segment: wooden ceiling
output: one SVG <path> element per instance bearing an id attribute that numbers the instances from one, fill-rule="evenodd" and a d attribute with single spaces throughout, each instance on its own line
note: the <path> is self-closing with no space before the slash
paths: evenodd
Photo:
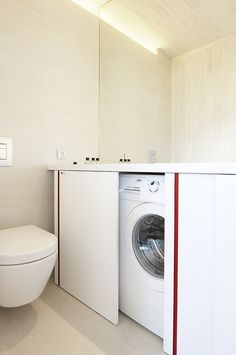
<path id="1" fill-rule="evenodd" d="M 136 23 L 143 23 L 145 28 L 150 28 L 151 33 L 156 33 L 161 48 L 168 56 L 173 57 L 180 54 L 214 42 L 236 32 L 236 0 L 112 0 L 105 6 L 107 11 L 113 7 L 113 13 L 115 8 L 123 8 L 123 12 L 126 16 L 125 21 L 130 21 L 129 26 L 132 26 L 132 20 L 135 19 Z M 100 4 L 105 2 L 100 0 Z"/>

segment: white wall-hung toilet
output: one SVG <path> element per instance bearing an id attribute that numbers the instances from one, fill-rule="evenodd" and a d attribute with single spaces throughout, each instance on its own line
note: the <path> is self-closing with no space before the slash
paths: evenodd
<path id="1" fill-rule="evenodd" d="M 5 307 L 15 307 L 30 303 L 40 296 L 46 285 L 55 264 L 57 256 L 57 240 L 56 236 L 37 227 L 33 226 L 23 226 L 4 230 L 0 230 L 0 306 Z"/>

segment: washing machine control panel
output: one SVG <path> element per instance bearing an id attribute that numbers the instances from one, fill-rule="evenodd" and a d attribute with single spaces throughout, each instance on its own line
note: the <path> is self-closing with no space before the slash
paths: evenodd
<path id="1" fill-rule="evenodd" d="M 149 182 L 148 187 L 149 191 L 152 193 L 154 193 L 158 191 L 160 187 L 160 182 L 156 180 L 153 180 Z"/>
<path id="2" fill-rule="evenodd" d="M 150 174 L 145 175 L 143 174 L 120 174 L 120 198 L 125 200 L 145 202 L 151 202 L 164 203 L 165 199 L 165 188 L 164 179 L 165 179 L 164 175 Z"/>

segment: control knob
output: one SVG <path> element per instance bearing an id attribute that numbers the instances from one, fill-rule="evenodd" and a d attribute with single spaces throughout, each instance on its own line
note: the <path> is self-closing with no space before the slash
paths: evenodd
<path id="1" fill-rule="evenodd" d="M 149 191 L 153 193 L 157 192 L 159 189 L 160 185 L 159 181 L 156 181 L 154 180 L 150 182 L 149 185 Z"/>

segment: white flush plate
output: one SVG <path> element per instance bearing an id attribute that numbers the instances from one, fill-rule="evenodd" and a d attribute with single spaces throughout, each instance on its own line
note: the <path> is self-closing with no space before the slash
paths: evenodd
<path id="1" fill-rule="evenodd" d="M 0 166 L 12 166 L 12 144 L 13 146 L 12 140 L 11 138 L 1 137 L 0 138 Z"/>

